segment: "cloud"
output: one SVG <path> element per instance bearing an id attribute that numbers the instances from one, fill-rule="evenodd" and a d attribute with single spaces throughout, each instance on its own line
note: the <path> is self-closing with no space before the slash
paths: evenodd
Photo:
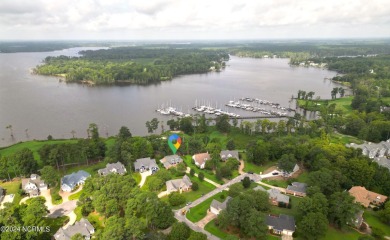
<path id="1" fill-rule="evenodd" d="M 174 0 L 73 0 L 63 1 L 41 0 L 32 1 L 28 0 L 0 0 L 0 37 L 5 38 L 14 38 L 22 36 L 24 31 L 27 37 L 34 33 L 33 37 L 42 38 L 51 38 L 50 34 L 56 31 L 62 33 L 64 37 L 73 38 L 87 38 L 92 35 L 96 37 L 107 37 L 107 33 L 124 38 L 181 38 L 185 37 L 206 38 L 243 38 L 247 36 L 260 38 L 267 34 L 271 37 L 315 37 L 324 33 L 320 29 L 325 29 L 328 37 L 373 36 L 390 36 L 389 26 L 390 18 L 390 6 L 386 0 L 333 0 L 323 1 L 301 0 L 296 1 L 286 0 L 267 1 L 205 0 L 188 0 L 184 1 Z M 375 33 L 372 29 L 380 30 Z"/>

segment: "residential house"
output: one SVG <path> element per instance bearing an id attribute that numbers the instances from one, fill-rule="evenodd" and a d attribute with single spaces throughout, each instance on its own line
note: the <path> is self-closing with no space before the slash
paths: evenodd
<path id="1" fill-rule="evenodd" d="M 298 164 L 295 164 L 295 165 L 292 171 L 291 172 L 285 171 L 282 172 L 282 175 L 285 177 L 290 177 L 295 173 L 301 169 L 299 168 Z"/>
<path id="2" fill-rule="evenodd" d="M 5 190 L 1 187 L 0 188 L 0 203 L 1 203 L 3 199 L 5 194 Z"/>
<path id="3" fill-rule="evenodd" d="M 156 159 L 150 159 L 152 158 L 149 157 L 145 158 L 137 159 L 134 163 L 134 168 L 136 172 L 142 172 L 140 173 L 147 171 L 151 171 L 151 173 L 154 173 L 159 170 L 159 169 L 155 160 Z"/>
<path id="4" fill-rule="evenodd" d="M 85 171 L 81 170 L 65 176 L 61 179 L 61 190 L 63 191 L 70 192 L 77 186 L 84 184 L 86 179 L 91 176 L 90 175 L 90 174 Z"/>
<path id="5" fill-rule="evenodd" d="M 364 211 L 362 210 L 360 210 L 356 212 L 354 216 L 348 224 L 358 229 L 360 228 L 362 224 L 364 219 L 363 220 L 363 215 Z"/>
<path id="6" fill-rule="evenodd" d="M 210 208 L 209 210 L 213 213 L 217 215 L 223 210 L 227 208 L 227 203 L 232 199 L 229 195 L 225 200 L 226 201 L 220 202 L 215 199 L 213 199 L 211 203 Z"/>
<path id="7" fill-rule="evenodd" d="M 376 157 L 383 157 L 389 155 L 390 155 L 390 138 L 389 140 L 380 142 L 381 143 L 373 143 L 369 142 L 362 144 L 359 145 L 354 143 L 348 144 L 345 146 L 350 147 L 357 149 L 362 149 L 362 154 L 367 156 L 372 159 Z"/>
<path id="8" fill-rule="evenodd" d="M 170 156 L 166 156 L 160 160 L 160 161 L 166 169 L 168 169 L 175 166 L 179 163 L 183 162 L 182 158 L 180 156 L 176 155 L 168 155 Z"/>
<path id="9" fill-rule="evenodd" d="M 365 207 L 374 206 L 379 206 L 383 204 L 387 199 L 387 196 L 382 195 L 368 190 L 364 187 L 360 186 L 354 186 L 349 190 L 349 194 L 354 197 L 355 197 L 355 202 L 359 203 Z"/>
<path id="10" fill-rule="evenodd" d="M 94 234 L 95 230 L 91 223 L 86 219 L 82 218 L 79 222 L 75 222 L 75 224 L 68 227 L 69 228 L 63 229 L 65 228 L 60 228 L 54 235 L 54 239 L 57 240 L 71 240 L 72 236 L 73 236 L 79 233 L 83 236 L 85 240 L 89 240 L 92 238 L 92 234 Z"/>
<path id="11" fill-rule="evenodd" d="M 285 235 L 292 236 L 295 230 L 295 220 L 293 216 L 286 215 L 282 214 L 278 215 L 280 216 L 270 215 L 266 216 L 266 221 L 265 221 L 267 225 L 269 230 L 274 234 L 281 235 Z"/>
<path id="12" fill-rule="evenodd" d="M 286 190 L 286 193 L 289 194 L 296 196 L 300 196 L 302 197 L 306 196 L 306 191 L 307 185 L 306 183 L 294 182 L 290 185 L 289 184 Z"/>
<path id="13" fill-rule="evenodd" d="M 224 161 L 225 161 L 230 158 L 234 158 L 238 160 L 239 162 L 239 154 L 237 150 L 222 150 L 220 154 L 221 160 Z"/>
<path id="14" fill-rule="evenodd" d="M 172 192 L 179 191 L 180 193 L 183 191 L 188 191 L 191 189 L 192 185 L 192 183 L 190 179 L 187 175 L 184 175 L 182 179 L 176 179 L 170 180 L 166 182 L 167 192 L 171 193 Z"/>
<path id="15" fill-rule="evenodd" d="M 99 174 L 103 176 L 105 176 L 112 173 L 118 174 L 122 175 L 126 173 L 127 171 L 125 167 L 122 163 L 118 161 L 117 163 L 108 163 L 106 166 L 106 168 L 100 169 L 98 171 Z"/>
<path id="16" fill-rule="evenodd" d="M 192 156 L 192 159 L 194 160 L 196 167 L 197 165 L 200 169 L 204 169 L 206 161 L 210 160 L 211 159 L 209 154 L 207 153 L 199 153 L 201 154 L 196 154 Z"/>
<path id="17" fill-rule="evenodd" d="M 374 162 L 378 163 L 377 164 L 390 170 L 390 159 L 388 159 L 388 158 L 384 156 L 385 157 L 378 157 L 374 159 Z"/>
<path id="18" fill-rule="evenodd" d="M 284 206 L 288 206 L 290 202 L 290 200 L 289 196 L 287 196 L 281 193 L 279 189 L 273 188 L 267 190 L 260 186 L 258 186 L 253 189 L 253 190 L 258 191 L 263 191 L 268 193 L 269 195 L 269 200 L 272 205 L 278 206 L 279 204 L 280 203 L 286 205 Z"/>
<path id="19" fill-rule="evenodd" d="M 36 174 L 31 174 L 30 178 L 26 178 L 22 179 L 22 188 L 30 197 L 37 196 L 39 195 L 40 191 L 45 190 L 47 190 L 48 187 L 47 184 L 45 184 L 43 180 L 41 180 L 40 176 Z"/>
<path id="20" fill-rule="evenodd" d="M 269 195 L 270 203 L 273 205 L 277 206 L 280 204 L 282 204 L 287 207 L 289 205 L 290 201 L 290 200 L 289 196 L 287 196 L 281 193 L 278 189 L 274 188 L 272 188 L 268 190 L 267 191 Z"/>

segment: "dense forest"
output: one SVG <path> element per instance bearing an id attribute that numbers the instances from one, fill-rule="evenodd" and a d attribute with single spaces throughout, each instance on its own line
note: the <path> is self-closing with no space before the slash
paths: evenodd
<path id="1" fill-rule="evenodd" d="M 48 57 L 44 60 L 44 64 L 39 66 L 35 70 L 36 73 L 46 75 L 61 75 L 65 76 L 67 82 L 82 82 L 87 81 L 94 84 L 110 84 L 122 82 L 142 84 L 156 83 L 164 80 L 168 80 L 175 76 L 183 74 L 205 73 L 211 70 L 219 71 L 224 65 L 229 58 L 227 52 L 218 50 L 214 50 L 158 48 L 120 47 L 105 50 L 89 51 L 81 51 L 82 57 L 68 57 L 64 56 L 54 57 Z"/>

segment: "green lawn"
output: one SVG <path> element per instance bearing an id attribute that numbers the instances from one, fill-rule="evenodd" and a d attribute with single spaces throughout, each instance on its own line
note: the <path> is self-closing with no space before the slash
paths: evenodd
<path id="1" fill-rule="evenodd" d="M 138 185 L 141 181 L 141 174 L 137 172 L 133 173 L 132 172 L 132 177 L 133 177 L 137 184 Z"/>
<path id="2" fill-rule="evenodd" d="M 193 191 L 183 192 L 182 195 L 184 195 L 186 199 L 186 202 L 193 201 L 201 197 L 203 193 L 204 194 L 205 194 L 215 189 L 216 187 L 213 185 L 205 181 L 200 181 L 197 177 L 193 177 L 189 176 L 192 182 L 197 182 L 199 186 L 199 188 L 197 191 Z M 173 209 L 179 209 L 185 206 L 185 204 L 184 204 L 177 206 L 173 207 Z M 164 196 L 166 197 L 161 198 L 161 200 L 168 202 L 168 196 Z"/>
<path id="3" fill-rule="evenodd" d="M 78 221 L 83 217 L 81 211 L 81 206 L 77 206 L 74 210 L 74 214 L 75 213 L 77 217 L 76 216 L 76 221 Z"/>
<path id="4" fill-rule="evenodd" d="M 379 220 L 378 215 L 377 217 L 377 212 L 375 212 L 371 210 L 365 210 L 364 214 L 363 218 L 364 217 L 365 222 L 367 222 L 371 227 L 375 227 L 382 230 L 385 234 L 386 236 L 390 236 L 390 226 L 385 224 Z"/>
<path id="5" fill-rule="evenodd" d="M 21 187 L 21 182 L 20 180 L 18 181 L 14 181 L 2 183 L 0 183 L 0 187 L 4 188 L 6 191 L 7 196 L 9 194 L 17 194 L 19 190 Z"/>
<path id="6" fill-rule="evenodd" d="M 52 188 L 51 187 L 50 192 L 52 199 L 52 204 L 54 205 L 58 205 L 62 203 L 63 201 L 62 197 L 59 196 L 59 189 L 60 191 L 59 187 L 55 187 L 57 188 Z M 58 198 L 58 200 L 56 200 L 56 195 Z"/>
<path id="7" fill-rule="evenodd" d="M 74 172 L 76 172 L 80 170 L 83 170 L 91 174 L 91 175 L 95 175 L 99 169 L 103 168 L 107 165 L 106 164 L 105 162 L 98 162 L 100 163 L 93 164 L 86 166 L 88 165 L 83 165 L 71 167 L 65 170 L 64 176 L 65 175 L 70 174 Z"/>
<path id="8" fill-rule="evenodd" d="M 331 143 L 340 143 L 344 145 L 346 144 L 353 143 L 360 144 L 364 143 L 364 141 L 357 138 L 357 137 L 346 135 L 339 133 L 332 133 L 331 136 L 331 140 L 330 138 Z"/>
<path id="9" fill-rule="evenodd" d="M 269 162 L 261 166 L 257 165 L 254 164 L 247 161 L 245 161 L 244 164 L 244 169 L 242 169 L 246 172 L 251 172 L 259 174 L 260 172 L 264 172 L 267 169 L 275 165 L 277 163 L 273 162 Z"/>
<path id="10" fill-rule="evenodd" d="M 305 171 L 306 172 L 301 173 L 294 181 L 306 183 L 304 182 L 307 182 L 309 173 Z"/>
<path id="11" fill-rule="evenodd" d="M 204 228 L 205 230 L 218 237 L 222 239 L 226 238 L 228 235 L 228 234 L 219 229 L 215 224 L 215 220 L 213 220 L 209 222 Z"/>
<path id="12" fill-rule="evenodd" d="M 275 180 L 263 179 L 265 180 L 261 180 L 265 183 L 269 184 L 273 186 L 284 188 L 287 188 L 288 184 L 288 182 L 287 181 L 279 180 Z"/>
<path id="13" fill-rule="evenodd" d="M 271 206 L 270 212 L 274 214 L 284 214 L 294 216 L 295 218 L 299 217 L 297 205 L 301 202 L 303 198 L 298 197 L 290 196 L 290 200 L 291 208 L 283 208 L 276 206 Z"/>
<path id="14" fill-rule="evenodd" d="M 347 113 L 347 114 L 351 112 L 352 110 L 351 105 L 353 97 L 354 96 L 349 96 L 347 97 L 339 98 L 332 100 L 312 100 L 314 101 L 308 100 L 309 101 L 303 100 L 298 100 L 298 103 L 300 107 L 311 111 L 319 111 L 322 106 L 328 106 L 331 104 L 335 103 L 336 105 L 336 109 L 339 109 Z M 307 101 L 307 106 L 306 104 Z"/>
<path id="15" fill-rule="evenodd" d="M 191 156 L 189 155 L 187 155 L 183 157 L 183 161 L 185 162 L 187 166 L 193 169 L 194 169 L 195 173 L 198 173 L 203 172 L 204 176 L 209 179 L 217 183 L 221 184 L 225 183 L 221 180 L 218 180 L 214 174 L 210 171 L 209 170 L 201 169 L 194 164 Z"/>
<path id="16" fill-rule="evenodd" d="M 81 190 L 78 192 L 73 194 L 68 197 L 70 201 L 71 200 L 77 200 L 81 197 L 80 196 L 83 192 L 83 190 Z"/>
<path id="17" fill-rule="evenodd" d="M 361 234 L 356 231 L 352 229 L 344 230 L 346 231 L 341 231 L 332 227 L 329 226 L 325 237 L 321 238 L 321 240 L 334 240 L 338 239 L 347 240 L 357 240 L 363 234 Z"/>
<path id="18" fill-rule="evenodd" d="M 226 197 L 228 196 L 227 191 L 224 191 L 219 193 L 209 198 L 198 205 L 190 209 L 190 210 L 186 215 L 187 218 L 194 223 L 197 222 L 205 217 L 212 201 L 214 199 L 218 200 L 218 201 L 222 202 L 226 199 L 221 199 L 222 194 L 223 195 Z"/>
<path id="19" fill-rule="evenodd" d="M 0 155 L 5 156 L 11 155 L 12 154 L 25 148 L 29 148 L 33 153 L 35 158 L 40 166 L 41 166 L 40 155 L 39 157 L 38 151 L 42 146 L 47 144 L 50 145 L 64 143 L 77 143 L 78 139 L 71 139 L 67 140 L 41 140 L 37 140 L 25 142 L 21 142 L 4 148 L 0 149 Z"/>

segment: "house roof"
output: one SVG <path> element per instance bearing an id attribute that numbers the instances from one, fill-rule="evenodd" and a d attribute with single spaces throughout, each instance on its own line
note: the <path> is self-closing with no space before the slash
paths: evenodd
<path id="1" fill-rule="evenodd" d="M 290 200 L 289 196 L 287 196 L 283 194 L 281 194 L 279 190 L 274 188 L 272 188 L 268 190 L 267 191 L 269 195 L 271 199 L 272 198 L 276 199 L 277 202 L 282 202 L 288 204 L 289 202 L 289 198 Z"/>
<path id="2" fill-rule="evenodd" d="M 72 236 L 77 235 L 75 234 L 80 233 L 84 236 L 90 236 L 92 231 L 93 232 L 94 232 L 94 228 L 88 220 L 84 218 L 82 218 L 79 222 L 75 222 L 75 224 L 70 226 L 69 227 L 65 229 L 61 228 L 55 233 L 54 238 L 57 240 L 70 240 Z"/>
<path id="3" fill-rule="evenodd" d="M 220 202 L 218 200 L 214 199 L 212 201 L 210 207 L 212 207 L 220 211 L 226 209 L 227 205 L 227 203 L 231 200 L 229 199 L 233 199 L 229 196 L 224 200 L 226 201 Z"/>
<path id="4" fill-rule="evenodd" d="M 84 180 L 90 176 L 91 175 L 87 172 L 82 170 L 77 171 L 79 172 L 75 172 L 71 174 L 67 175 L 65 175 L 62 179 L 62 184 L 65 184 L 69 186 L 73 186 L 80 182 L 80 181 Z"/>
<path id="5" fill-rule="evenodd" d="M 205 161 L 210 160 L 210 155 L 207 153 L 201 153 L 199 154 L 195 154 L 193 157 L 194 161 L 198 163 L 200 165 L 202 165 Z"/>
<path id="6" fill-rule="evenodd" d="M 360 203 L 364 206 L 367 207 L 371 204 L 370 203 L 375 201 L 376 202 L 383 203 L 387 200 L 387 196 L 382 195 L 368 190 L 364 187 L 360 186 L 354 186 L 349 190 L 349 194 L 354 197 L 355 197 L 355 201 Z"/>
<path id="7" fill-rule="evenodd" d="M 386 157 L 378 157 L 373 160 L 378 163 L 378 165 L 382 166 L 389 169 L 390 171 L 390 159 L 389 159 Z"/>
<path id="8" fill-rule="evenodd" d="M 154 168 L 152 167 L 158 168 L 157 164 L 155 160 L 156 159 L 152 159 L 149 157 L 145 158 L 143 158 L 137 159 L 134 163 L 134 165 L 135 169 L 139 169 L 143 167 L 148 168 Z"/>
<path id="9" fill-rule="evenodd" d="M 294 182 L 290 185 L 288 185 L 287 190 L 293 191 L 295 192 L 306 193 L 307 184 L 306 183 Z"/>
<path id="10" fill-rule="evenodd" d="M 106 168 L 100 169 L 99 168 L 98 173 L 103 175 L 106 176 L 108 174 L 113 173 L 124 174 L 126 172 L 126 168 L 125 167 L 122 163 L 118 161 L 117 163 L 108 163 L 106 166 Z"/>
<path id="11" fill-rule="evenodd" d="M 239 154 L 237 150 L 223 150 L 222 152 L 221 150 L 220 157 L 223 159 L 234 158 L 238 160 L 239 160 Z"/>
<path id="12" fill-rule="evenodd" d="M 273 227 L 273 229 L 281 231 L 286 230 L 293 231 L 294 233 L 295 229 L 295 220 L 293 216 L 286 215 L 282 214 L 278 215 L 280 216 L 268 215 L 266 218 L 266 224 Z"/>
<path id="13" fill-rule="evenodd" d="M 31 174 L 30 178 L 23 178 L 22 181 L 22 189 L 25 189 L 26 185 L 30 183 L 34 184 L 39 188 L 48 186 L 44 183 L 44 182 L 39 175 L 35 174 Z"/>
<path id="14" fill-rule="evenodd" d="M 183 161 L 180 156 L 176 155 L 168 155 L 170 156 L 166 156 L 159 161 L 165 166 L 163 167 L 169 168 L 171 165 L 179 163 Z"/>
<path id="15" fill-rule="evenodd" d="M 167 190 L 168 191 L 176 191 L 185 188 L 190 188 L 192 185 L 192 183 L 190 179 L 187 175 L 184 175 L 182 179 L 176 179 L 170 180 L 166 182 Z"/>

